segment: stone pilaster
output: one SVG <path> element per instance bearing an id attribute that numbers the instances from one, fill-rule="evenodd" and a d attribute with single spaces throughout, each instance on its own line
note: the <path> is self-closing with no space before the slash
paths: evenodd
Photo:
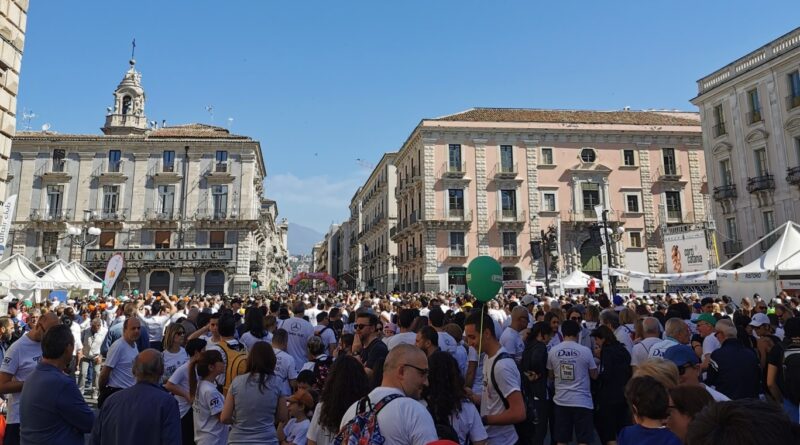
<path id="1" fill-rule="evenodd" d="M 435 159 L 436 139 L 430 138 L 426 138 L 422 140 L 423 146 L 423 157 L 424 161 L 423 172 L 423 196 L 424 204 L 420 202 L 420 208 L 424 210 L 424 215 L 419 215 L 424 221 L 435 217 L 435 183 L 439 178 L 435 177 L 436 166 Z M 423 286 L 426 291 L 438 291 L 439 285 L 439 278 L 437 274 L 437 258 L 436 231 L 425 228 L 423 238 L 424 245 L 419 247 L 423 248 L 424 255 L 423 278 Z"/>
<path id="2" fill-rule="evenodd" d="M 147 177 L 149 169 L 149 161 L 150 153 L 146 152 L 135 152 L 132 154 L 134 161 L 134 169 L 133 180 L 131 185 L 133 187 L 132 194 L 130 220 L 144 220 L 145 207 L 147 187 Z"/>
<path id="3" fill-rule="evenodd" d="M 477 211 L 477 225 L 478 255 L 489 255 L 489 236 L 488 238 L 490 210 L 488 209 L 487 194 L 487 188 L 488 182 L 487 178 L 486 157 L 486 150 L 485 146 L 487 139 L 473 139 L 475 154 L 475 187 Z"/>
<path id="4" fill-rule="evenodd" d="M 94 207 L 90 201 L 91 187 L 93 179 L 92 175 L 94 168 L 93 162 L 97 151 L 79 151 L 78 154 L 79 161 L 77 183 L 77 198 L 75 204 L 75 217 L 82 216 L 84 210 L 90 210 Z M 130 215 L 135 219 L 139 219 Z"/>
<path id="5" fill-rule="evenodd" d="M 19 193 L 17 202 L 17 206 L 15 218 L 18 221 L 28 221 L 30 216 L 31 209 L 39 208 L 40 203 L 31 202 L 31 199 L 25 199 L 26 196 L 30 196 L 28 191 L 33 190 L 33 185 L 35 178 L 35 165 L 37 156 L 37 152 L 21 152 L 21 164 L 19 174 Z"/>
<path id="6" fill-rule="evenodd" d="M 700 192 L 702 187 L 701 165 L 700 152 L 699 150 L 691 150 L 688 152 L 689 156 L 689 162 L 690 196 L 692 200 L 692 206 L 696 222 L 705 220 L 705 202 Z"/>
<path id="7" fill-rule="evenodd" d="M 650 273 L 656 273 L 660 271 L 660 263 L 659 258 L 662 247 L 660 238 L 657 234 L 657 222 L 656 218 L 657 210 L 654 204 L 653 195 L 651 191 L 653 186 L 652 175 L 648 145 L 639 149 L 639 165 L 642 191 L 643 206 L 645 225 L 645 239 L 648 263 L 648 268 Z"/>
<path id="8" fill-rule="evenodd" d="M 538 140 L 523 140 L 526 147 L 526 163 L 525 161 L 527 180 L 528 192 L 529 237 L 528 242 L 533 241 L 541 231 L 541 225 L 539 215 L 540 206 L 538 184 Z M 535 277 L 540 267 L 540 260 L 534 260 L 531 251 L 531 272 Z"/>

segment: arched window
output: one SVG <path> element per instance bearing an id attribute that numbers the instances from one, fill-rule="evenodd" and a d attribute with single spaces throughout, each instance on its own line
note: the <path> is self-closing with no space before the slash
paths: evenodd
<path id="1" fill-rule="evenodd" d="M 122 114 L 125 115 L 129 114 L 131 111 L 131 106 L 132 100 L 130 96 L 127 95 L 123 97 L 122 106 Z"/>

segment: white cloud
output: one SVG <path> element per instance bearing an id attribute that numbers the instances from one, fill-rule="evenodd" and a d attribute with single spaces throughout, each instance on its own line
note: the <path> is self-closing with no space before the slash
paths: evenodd
<path id="1" fill-rule="evenodd" d="M 346 176 L 339 178 L 332 178 L 327 175 L 300 178 L 291 173 L 271 175 L 266 182 L 266 193 L 267 197 L 276 201 L 281 217 L 286 217 L 291 221 L 314 229 L 323 233 L 327 231 L 331 222 L 339 223 L 348 218 L 350 202 L 358 187 L 364 183 L 369 174 L 361 169 L 351 172 Z"/>

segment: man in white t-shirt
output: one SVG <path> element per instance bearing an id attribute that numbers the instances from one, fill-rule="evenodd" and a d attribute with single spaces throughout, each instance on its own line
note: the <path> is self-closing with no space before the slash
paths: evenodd
<path id="1" fill-rule="evenodd" d="M 304 313 L 304 304 L 301 302 L 296 302 L 293 307 L 293 317 L 284 321 L 280 327 L 288 333 L 287 351 L 294 359 L 297 372 L 301 371 L 302 365 L 307 361 L 307 344 L 308 340 L 314 333 L 313 327 L 309 322 L 302 318 Z"/>
<path id="2" fill-rule="evenodd" d="M 141 323 L 137 317 L 131 317 L 124 321 L 122 338 L 111 345 L 108 352 L 107 358 L 99 377 L 100 396 L 98 402 L 98 407 L 102 407 L 103 402 L 113 393 L 132 386 L 136 383 L 132 368 L 139 351 L 136 342 L 139 337 L 141 329 Z"/>
<path id="3" fill-rule="evenodd" d="M 42 357 L 41 342 L 47 329 L 58 324 L 59 320 L 54 312 L 49 312 L 41 316 L 32 330 L 25 334 L 12 344 L 5 353 L 2 364 L 0 364 L 0 394 L 10 394 L 6 424 L 4 443 L 20 444 L 20 418 L 19 411 L 21 394 L 24 382 L 34 370 Z"/>
<path id="4" fill-rule="evenodd" d="M 510 320 L 510 324 L 503 332 L 499 340 L 504 349 L 511 354 L 516 362 L 520 362 L 524 348 L 524 344 L 522 338 L 522 332 L 526 329 L 529 319 L 527 309 L 521 306 L 516 306 L 512 311 Z"/>
<path id="5" fill-rule="evenodd" d="M 664 340 L 656 343 L 652 346 L 649 352 L 649 358 L 658 357 L 663 357 L 666 350 L 673 346 L 680 344 L 689 344 L 691 337 L 691 333 L 689 328 L 684 320 L 676 317 L 673 317 L 666 321 L 665 325 Z"/>
<path id="6" fill-rule="evenodd" d="M 387 444 L 406 445 L 426 445 L 438 439 L 433 419 L 425 407 L 418 401 L 421 397 L 423 387 L 427 384 L 428 366 L 427 358 L 421 350 L 411 345 L 399 344 L 386 356 L 382 384 L 367 395 L 373 408 L 383 400 L 382 408 L 376 416 L 378 427 Z M 361 400 L 350 406 L 342 418 L 339 428 L 346 428 L 349 422 L 355 418 Z"/>
<path id="7" fill-rule="evenodd" d="M 488 435 L 488 443 L 493 445 L 515 444 L 519 437 L 514 425 L 523 422 L 527 416 L 521 390 L 520 374 L 514 360 L 505 350 L 496 338 L 491 317 L 480 312 L 472 312 L 465 321 L 465 336 L 469 345 L 476 348 L 480 346 L 486 354 L 482 367 L 483 390 L 480 395 L 480 411 L 482 422 L 486 427 Z M 484 328 L 481 333 L 481 322 Z"/>
<path id="8" fill-rule="evenodd" d="M 338 344 L 337 338 L 334 329 L 329 324 L 328 312 L 323 311 L 318 313 L 316 317 L 317 324 L 314 328 L 314 335 L 321 337 L 326 348 L 328 355 L 332 355 Z"/>
<path id="9" fill-rule="evenodd" d="M 577 343 L 580 327 L 575 321 L 565 320 L 561 327 L 564 340 L 549 351 L 547 365 L 555 390 L 553 399 L 555 406 L 553 416 L 555 420 L 555 427 L 552 435 L 558 444 L 565 444 L 571 442 L 574 432 L 577 444 L 588 444 L 593 439 L 593 401 L 591 395 L 590 385 L 591 379 L 596 379 L 598 374 L 597 366 L 592 353 L 588 348 Z"/>
<path id="10" fill-rule="evenodd" d="M 707 313 L 703 313 L 693 320 L 697 328 L 698 333 L 702 338 L 702 345 L 701 362 L 707 362 L 707 358 L 715 351 L 721 347 L 719 340 L 716 337 L 714 328 L 717 321 L 713 315 Z"/>
<path id="11" fill-rule="evenodd" d="M 292 394 L 294 390 L 296 380 L 299 373 L 293 357 L 285 351 L 288 340 L 288 334 L 284 329 L 279 329 L 274 332 L 272 340 L 272 344 L 276 357 L 275 375 L 282 380 L 283 394 Z M 304 362 L 299 365 L 302 368 Z"/>
<path id="12" fill-rule="evenodd" d="M 651 317 L 647 317 L 643 319 L 642 325 L 644 338 L 633 346 L 631 357 L 631 366 L 636 367 L 649 358 L 649 355 L 654 345 L 661 342 L 660 335 L 660 324 L 657 318 Z"/>
<path id="13" fill-rule="evenodd" d="M 399 333 L 383 339 L 387 346 L 390 352 L 396 345 L 405 343 L 406 344 L 415 345 L 416 334 L 409 329 L 418 312 L 414 309 L 401 309 L 398 314 L 397 321 Z"/>

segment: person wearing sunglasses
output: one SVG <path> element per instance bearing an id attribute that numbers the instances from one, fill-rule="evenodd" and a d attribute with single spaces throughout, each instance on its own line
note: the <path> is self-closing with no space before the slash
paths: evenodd
<path id="1" fill-rule="evenodd" d="M 712 398 L 716 401 L 726 401 L 730 400 L 727 396 L 714 389 L 702 383 L 700 379 L 702 372 L 699 359 L 691 347 L 687 345 L 679 344 L 667 349 L 664 353 L 663 358 L 673 363 L 677 366 L 679 375 L 679 384 L 684 385 L 698 385 L 705 389 Z"/>
<path id="2" fill-rule="evenodd" d="M 721 348 L 711 353 L 710 358 L 712 365 L 708 367 L 706 382 L 733 400 L 744 398 L 757 398 L 761 390 L 761 384 L 759 360 L 755 351 L 745 346 L 738 340 L 736 328 L 730 320 L 724 319 L 718 321 L 714 327 L 719 336 L 722 343 Z"/>
<path id="3" fill-rule="evenodd" d="M 378 318 L 374 313 L 368 312 L 364 312 L 357 315 L 354 327 L 357 338 L 360 340 L 361 349 L 359 357 L 370 379 L 377 368 L 384 360 L 388 353 L 388 348 L 384 342 L 380 340 L 380 332 L 378 329 Z"/>

